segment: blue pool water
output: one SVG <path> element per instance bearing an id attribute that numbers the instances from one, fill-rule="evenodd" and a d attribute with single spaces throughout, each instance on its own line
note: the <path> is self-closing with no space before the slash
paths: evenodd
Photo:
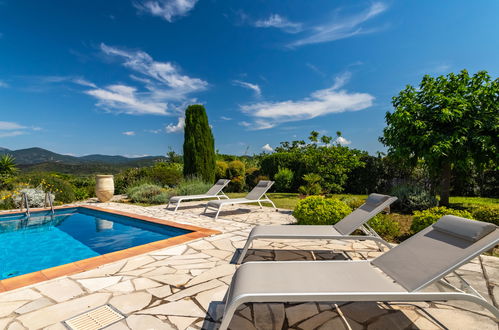
<path id="1" fill-rule="evenodd" d="M 153 223 L 115 214 L 83 208 L 57 210 L 53 216 L 50 212 L 40 212 L 32 213 L 29 219 L 23 214 L 7 215 L 0 216 L 0 279 L 3 279 L 49 268 L 76 261 L 132 247 L 189 233 L 190 231 L 184 229 Z"/>

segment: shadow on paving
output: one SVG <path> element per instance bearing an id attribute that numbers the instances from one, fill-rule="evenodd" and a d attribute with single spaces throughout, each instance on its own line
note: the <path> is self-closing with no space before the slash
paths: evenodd
<path id="1" fill-rule="evenodd" d="M 402 311 L 398 307 L 406 306 L 417 307 L 410 304 L 391 305 L 382 303 L 366 302 L 344 303 L 325 302 L 317 303 L 312 302 L 308 303 L 249 303 L 239 306 L 231 321 L 229 329 L 245 330 L 264 329 L 286 329 L 307 330 L 318 329 L 322 330 L 331 329 L 364 329 L 368 328 L 383 329 L 424 329 L 414 323 L 414 317 L 410 318 Z M 223 316 L 224 302 L 215 301 L 210 303 L 207 315 L 201 329 L 218 329 Z M 419 316 L 425 319 L 426 325 L 430 324 L 434 327 L 447 328 L 429 315 Z"/>
<path id="2" fill-rule="evenodd" d="M 289 261 L 293 260 L 302 261 L 337 260 L 350 260 L 351 258 L 343 252 L 337 252 L 329 250 L 301 250 L 269 249 L 249 249 L 243 261 L 243 262 L 256 261 Z M 237 249 L 229 263 L 235 264 L 242 250 L 243 249 Z"/>

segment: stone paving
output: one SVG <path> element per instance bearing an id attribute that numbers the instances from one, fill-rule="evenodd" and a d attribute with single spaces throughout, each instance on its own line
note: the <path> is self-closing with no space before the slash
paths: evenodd
<path id="1" fill-rule="evenodd" d="M 290 212 L 246 205 L 223 212 L 218 220 L 202 215 L 201 203 L 188 203 L 175 214 L 162 206 L 144 207 L 118 203 L 104 203 L 97 206 L 219 230 L 222 234 L 197 240 L 112 263 L 89 271 L 40 283 L 0 294 L 0 329 L 44 329 L 48 330 L 65 329 L 61 321 L 108 303 L 125 315 L 126 319 L 105 328 L 110 330 L 131 329 L 217 329 L 223 310 L 223 300 L 236 267 L 234 263 L 237 249 L 241 249 L 250 230 L 255 224 L 289 224 L 295 221 Z M 333 303 L 251 304 L 241 306 L 231 322 L 230 329 L 462 329 L 498 329 L 498 325 L 489 312 L 477 305 L 465 302 L 439 303 L 350 303 L 338 304 Z M 356 241 L 351 242 L 290 240 L 270 241 L 258 240 L 245 260 L 279 260 L 364 259 L 380 255 L 373 244 Z M 499 258 L 481 256 L 457 271 L 484 296 L 497 305 L 499 297 Z M 456 277 L 448 276 L 450 282 L 456 281 Z"/>

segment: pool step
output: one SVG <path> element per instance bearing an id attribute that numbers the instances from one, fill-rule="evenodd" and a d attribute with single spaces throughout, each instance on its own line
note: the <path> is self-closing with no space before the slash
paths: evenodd
<path id="1" fill-rule="evenodd" d="M 125 317 L 109 305 L 104 305 L 74 317 L 70 319 L 63 322 L 65 326 L 72 330 L 97 330 L 102 329 L 125 318 Z"/>

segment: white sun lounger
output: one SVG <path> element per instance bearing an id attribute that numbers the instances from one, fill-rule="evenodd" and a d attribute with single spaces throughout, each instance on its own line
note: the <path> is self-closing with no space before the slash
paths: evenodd
<path id="1" fill-rule="evenodd" d="M 371 240 L 376 242 L 381 251 L 380 243 L 391 249 L 391 245 L 382 239 L 367 223 L 371 219 L 378 214 L 389 207 L 398 198 L 392 196 L 373 193 L 369 195 L 365 203 L 334 225 L 303 225 L 259 226 L 254 227 L 250 233 L 246 243 L 236 263 L 240 264 L 243 260 L 253 240 L 258 239 L 325 239 L 332 240 L 336 239 L 341 240 Z M 358 235 L 350 235 L 357 229 L 362 230 L 366 236 Z"/>
<path id="2" fill-rule="evenodd" d="M 234 275 L 227 296 L 224 314 L 220 329 L 226 330 L 237 307 L 241 304 L 255 302 L 352 302 L 356 301 L 371 302 L 408 302 L 464 300 L 476 303 L 487 309 L 499 320 L 499 310 L 484 298 L 454 271 L 472 259 L 489 250 L 499 243 L 499 228 L 492 224 L 446 215 L 434 224 L 373 260 L 351 261 L 294 261 L 272 262 L 248 262 L 241 266 Z M 444 277 L 452 271 L 463 284 L 462 290 L 448 283 Z M 428 285 L 437 282 L 451 291 L 429 290 Z"/>
<path id="3" fill-rule="evenodd" d="M 258 203 L 262 207 L 261 203 L 266 202 L 271 203 L 275 210 L 275 204 L 267 197 L 266 193 L 274 183 L 274 181 L 270 181 L 262 180 L 243 198 L 237 198 L 233 199 L 221 200 L 209 201 L 206 206 L 204 213 L 205 213 L 210 209 L 216 210 L 215 220 L 217 219 L 219 214 L 221 210 L 224 205 L 244 204 L 251 203 Z"/>
<path id="4" fill-rule="evenodd" d="M 172 203 L 175 207 L 174 212 L 176 212 L 181 202 L 187 200 L 191 200 L 211 198 L 216 198 L 220 201 L 220 198 L 224 198 L 229 199 L 229 197 L 224 194 L 222 190 L 227 186 L 230 180 L 226 179 L 219 179 L 205 194 L 195 195 L 177 196 L 171 197 L 168 204 L 166 208 L 168 209 Z"/>

